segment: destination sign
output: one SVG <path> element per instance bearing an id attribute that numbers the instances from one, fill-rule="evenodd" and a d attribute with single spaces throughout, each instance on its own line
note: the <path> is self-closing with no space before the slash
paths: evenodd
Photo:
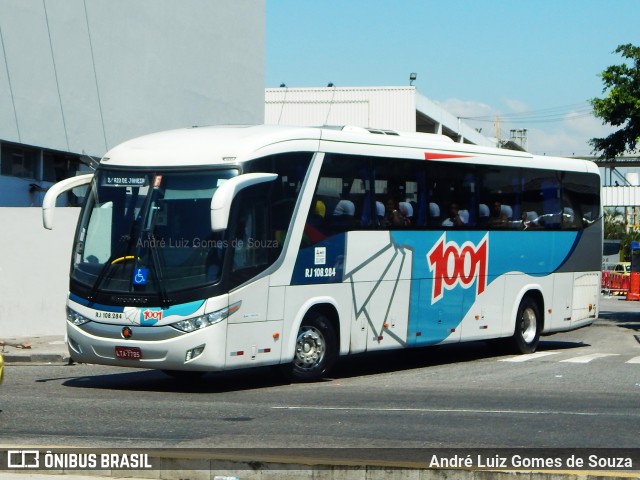
<path id="1" fill-rule="evenodd" d="M 105 173 L 102 177 L 102 186 L 147 186 L 149 180 L 147 176 L 142 174 L 134 174 L 112 173 Z"/>

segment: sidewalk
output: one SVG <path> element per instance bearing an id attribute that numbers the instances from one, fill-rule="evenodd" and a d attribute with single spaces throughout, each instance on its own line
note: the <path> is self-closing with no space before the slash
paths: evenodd
<path id="1" fill-rule="evenodd" d="M 0 338 L 0 351 L 3 356 L 5 364 L 67 364 L 70 358 L 64 336 L 41 336 L 35 337 Z"/>

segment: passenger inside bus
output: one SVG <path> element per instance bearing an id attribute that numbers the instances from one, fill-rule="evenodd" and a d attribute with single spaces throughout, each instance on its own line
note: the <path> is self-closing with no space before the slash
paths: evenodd
<path id="1" fill-rule="evenodd" d="M 510 219 L 508 214 L 511 209 L 506 205 L 502 205 L 500 201 L 495 201 L 491 210 L 491 213 L 488 220 L 488 225 L 492 227 L 497 228 L 507 227 Z"/>
<path id="2" fill-rule="evenodd" d="M 409 222 L 408 218 L 404 216 L 400 209 L 399 204 L 393 197 L 389 197 L 385 203 L 385 215 L 382 221 L 382 225 L 384 228 L 403 227 L 408 226 Z"/>
<path id="3" fill-rule="evenodd" d="M 460 210 L 457 203 L 453 203 L 450 205 L 449 216 L 442 222 L 442 226 L 447 227 L 458 227 L 466 225 L 460 215 Z"/>

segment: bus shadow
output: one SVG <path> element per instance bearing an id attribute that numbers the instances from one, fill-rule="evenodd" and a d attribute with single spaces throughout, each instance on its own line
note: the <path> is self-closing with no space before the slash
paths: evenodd
<path id="1" fill-rule="evenodd" d="M 334 373 L 334 378 L 346 378 L 417 369 L 486 360 L 515 356 L 516 354 L 506 351 L 505 347 L 498 341 L 478 341 L 459 344 L 419 347 L 403 350 L 388 351 L 360 354 L 342 359 Z M 591 345 L 581 342 L 546 340 L 541 339 L 537 351 L 561 350 L 587 347 Z"/>
<path id="2" fill-rule="evenodd" d="M 272 367 L 259 367 L 257 368 L 217 373 L 208 373 L 196 378 L 174 378 L 155 370 L 144 370 L 82 376 L 66 377 L 63 386 L 75 388 L 173 393 L 210 394 L 256 390 L 285 386 L 291 384 Z M 506 352 L 498 342 L 477 341 L 461 344 L 420 347 L 402 350 L 392 350 L 364 353 L 340 358 L 330 377 L 323 380 L 328 381 L 404 371 L 491 359 L 498 359 L 515 354 Z M 586 347 L 590 345 L 580 342 L 546 340 L 542 339 L 537 351 L 562 350 Z"/>
<path id="3" fill-rule="evenodd" d="M 640 312 L 612 312 L 602 311 L 598 316 L 598 320 L 606 320 L 613 323 L 618 324 L 622 324 L 634 322 L 640 322 Z"/>
<path id="4" fill-rule="evenodd" d="M 587 347 L 592 345 L 584 342 L 563 341 L 553 340 L 541 340 L 537 349 L 537 351 L 565 350 Z"/>
<path id="5" fill-rule="evenodd" d="M 619 327 L 630 329 L 636 331 L 640 331 L 640 307 L 638 311 L 601 311 L 598 316 L 598 320 L 603 320 Z"/>
<path id="6" fill-rule="evenodd" d="M 277 387 L 288 383 L 268 366 L 249 370 L 242 370 L 218 373 L 211 372 L 195 378 L 174 378 L 156 370 L 142 370 L 130 372 L 90 375 L 71 378 L 63 382 L 63 386 L 75 388 L 172 393 L 206 394 L 232 392 Z"/>

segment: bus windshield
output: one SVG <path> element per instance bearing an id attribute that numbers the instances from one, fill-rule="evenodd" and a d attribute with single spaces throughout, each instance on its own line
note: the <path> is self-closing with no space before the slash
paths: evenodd
<path id="1" fill-rule="evenodd" d="M 223 257 L 226 244 L 221 233 L 212 233 L 210 221 L 210 207 L 213 194 L 224 181 L 237 175 L 237 169 L 226 169 L 200 171 L 165 171 L 99 170 L 96 174 L 83 211 L 75 241 L 71 278 L 91 290 L 95 294 L 99 290 L 120 293 L 153 294 L 168 302 L 170 293 L 216 283 L 220 278 Z"/>

